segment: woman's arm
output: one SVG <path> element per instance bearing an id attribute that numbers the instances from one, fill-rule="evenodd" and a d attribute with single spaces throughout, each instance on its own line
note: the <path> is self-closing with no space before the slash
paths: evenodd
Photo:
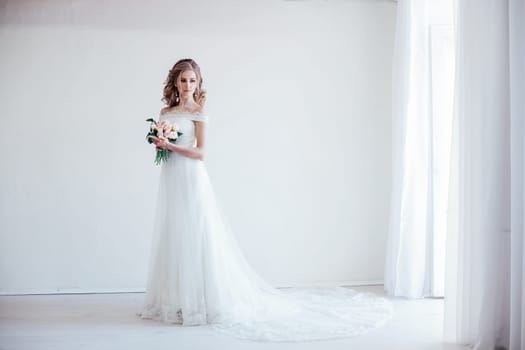
<path id="1" fill-rule="evenodd" d="M 204 152 L 205 138 L 206 130 L 205 123 L 198 121 L 194 121 L 195 125 L 195 133 L 197 142 L 195 147 L 185 147 L 170 143 L 170 142 L 162 140 L 156 137 L 152 137 L 153 143 L 159 148 L 163 149 L 167 149 L 171 151 L 176 152 L 187 157 L 195 159 L 203 160 Z"/>

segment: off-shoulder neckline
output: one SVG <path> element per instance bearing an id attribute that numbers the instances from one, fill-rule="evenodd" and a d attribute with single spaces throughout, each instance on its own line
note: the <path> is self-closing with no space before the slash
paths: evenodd
<path id="1" fill-rule="evenodd" d="M 183 114 L 197 116 L 203 116 L 204 114 L 202 110 L 197 112 L 191 113 L 193 112 L 182 111 L 172 110 L 160 115 L 162 115 L 162 116 L 170 114 Z"/>
<path id="2" fill-rule="evenodd" d="M 169 112 L 159 115 L 159 120 L 175 118 L 192 119 L 190 120 L 202 121 L 207 122 L 209 118 L 207 114 L 201 112 L 195 113 L 188 112 L 174 111 L 169 111 Z"/>

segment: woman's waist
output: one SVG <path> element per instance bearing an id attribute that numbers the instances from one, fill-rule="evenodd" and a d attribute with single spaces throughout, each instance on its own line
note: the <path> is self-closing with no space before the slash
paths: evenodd
<path id="1" fill-rule="evenodd" d="M 181 154 L 175 151 L 170 151 L 169 153 L 168 160 L 176 160 L 179 162 L 188 162 L 192 163 L 200 160 Z M 188 147 L 192 147 L 191 144 L 190 146 L 186 146 Z"/>
<path id="2" fill-rule="evenodd" d="M 195 146 L 195 138 L 180 136 L 175 142 L 174 144 L 178 146 L 187 147 L 191 147 Z"/>

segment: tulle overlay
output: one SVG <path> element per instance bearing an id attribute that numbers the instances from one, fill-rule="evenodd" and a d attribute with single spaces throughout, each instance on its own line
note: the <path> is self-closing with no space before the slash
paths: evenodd
<path id="1" fill-rule="evenodd" d="M 392 306 L 387 300 L 368 293 L 359 293 L 347 288 L 292 288 L 278 289 L 271 286 L 254 271 L 246 260 L 217 203 L 204 163 L 172 152 L 167 162 L 162 165 L 160 179 L 144 306 L 139 317 L 189 326 L 210 324 L 215 331 L 246 339 L 265 341 L 302 341 L 349 337 L 361 334 L 379 326 L 392 316 Z M 178 126 L 183 135 L 179 137 L 177 144 L 193 147 L 195 140 L 195 129 L 193 120 L 208 122 L 206 115 L 175 112 L 160 116 Z"/>

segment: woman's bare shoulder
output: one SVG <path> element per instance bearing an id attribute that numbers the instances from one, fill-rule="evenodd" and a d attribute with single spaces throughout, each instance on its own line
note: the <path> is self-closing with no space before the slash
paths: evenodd
<path id="1" fill-rule="evenodd" d="M 169 108 L 171 107 L 167 106 L 165 107 L 160 110 L 160 114 L 162 115 L 166 113 L 171 109 Z"/>
<path id="2" fill-rule="evenodd" d="M 197 115 L 204 113 L 204 107 L 200 105 L 197 104 L 192 107 L 194 108 L 189 109 L 188 112 L 192 114 Z"/>
<path id="3" fill-rule="evenodd" d="M 206 108 L 205 110 L 204 106 L 200 106 L 194 111 L 196 111 L 196 115 L 197 114 L 203 115 L 206 114 Z"/>

